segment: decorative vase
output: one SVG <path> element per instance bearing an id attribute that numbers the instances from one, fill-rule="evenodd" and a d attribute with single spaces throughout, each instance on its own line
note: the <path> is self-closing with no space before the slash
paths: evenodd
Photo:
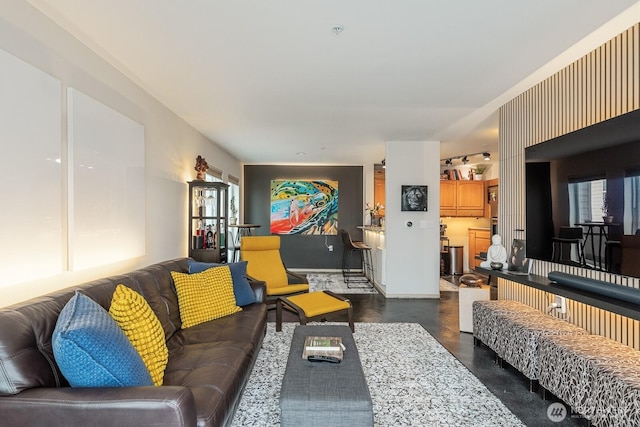
<path id="1" fill-rule="evenodd" d="M 365 226 L 371 225 L 371 217 L 372 219 L 371 215 L 366 215 L 365 218 Z"/>
<path id="2" fill-rule="evenodd" d="M 376 222 L 376 217 L 374 213 L 373 212 L 369 215 L 371 216 L 370 223 L 373 226 L 377 225 Z"/>
<path id="3" fill-rule="evenodd" d="M 474 176 L 474 180 L 482 181 L 481 180 L 483 179 L 483 175 L 481 174 L 475 174 Z"/>
<path id="4" fill-rule="evenodd" d="M 611 216 L 605 215 L 607 216 L 603 216 L 603 219 L 604 223 L 611 223 L 613 222 L 613 218 L 615 217 Z"/>
<path id="5" fill-rule="evenodd" d="M 237 223 L 237 219 L 236 217 L 233 217 L 229 218 L 229 221 L 230 225 L 236 225 Z"/>

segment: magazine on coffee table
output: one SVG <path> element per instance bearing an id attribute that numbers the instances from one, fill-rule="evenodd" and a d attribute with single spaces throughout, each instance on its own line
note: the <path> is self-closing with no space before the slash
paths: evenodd
<path id="1" fill-rule="evenodd" d="M 307 359 L 311 356 L 323 356 L 334 357 L 342 361 L 344 348 L 341 337 L 310 336 L 307 336 L 305 340 L 302 356 L 303 359 Z"/>

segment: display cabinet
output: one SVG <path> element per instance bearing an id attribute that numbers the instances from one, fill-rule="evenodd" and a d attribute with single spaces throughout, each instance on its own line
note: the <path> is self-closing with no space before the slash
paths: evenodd
<path id="1" fill-rule="evenodd" d="M 220 182 L 190 181 L 189 186 L 189 256 L 197 261 L 222 263 L 227 262 L 227 231 L 228 223 L 227 219 L 228 205 L 228 185 Z"/>

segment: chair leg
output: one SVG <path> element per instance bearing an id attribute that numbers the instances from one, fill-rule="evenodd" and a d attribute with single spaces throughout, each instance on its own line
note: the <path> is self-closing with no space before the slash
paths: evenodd
<path id="1" fill-rule="evenodd" d="M 343 279 L 344 283 L 349 283 L 349 281 L 348 277 L 350 273 L 349 262 L 349 256 L 351 251 L 350 250 L 345 248 L 343 252 L 342 263 L 342 271 Z"/>
<path id="2" fill-rule="evenodd" d="M 365 250 L 359 249 L 355 249 L 350 251 L 350 253 L 355 251 L 360 258 L 361 272 L 353 272 L 349 269 L 346 281 L 348 289 L 354 287 L 349 285 L 352 283 L 365 283 L 369 284 L 370 280 L 367 276 L 367 264 L 365 261 Z"/>
<path id="3" fill-rule="evenodd" d="M 279 298 L 276 302 L 276 331 L 279 332 L 282 330 L 282 302 Z"/>
<path id="4" fill-rule="evenodd" d="M 373 288 L 374 282 L 375 284 L 374 270 L 372 254 L 372 249 L 368 250 L 367 251 L 367 255 L 369 259 L 369 263 L 368 268 L 370 274 L 369 275 L 370 282 Z"/>

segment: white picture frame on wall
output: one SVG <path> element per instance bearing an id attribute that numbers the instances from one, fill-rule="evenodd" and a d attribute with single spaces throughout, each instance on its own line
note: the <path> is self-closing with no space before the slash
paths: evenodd
<path id="1" fill-rule="evenodd" d="M 3 205 L 0 215 L 0 263 L 1 287 L 57 275 L 63 271 L 65 257 L 63 236 L 62 151 L 62 102 L 62 84 L 59 80 L 12 55 L 0 48 L 0 114 L 2 121 L 0 128 L 0 138 L 2 149 L 3 166 L 0 170 L 0 192 L 3 196 Z"/>
<path id="2" fill-rule="evenodd" d="M 67 88 L 68 115 L 69 181 L 69 236 L 70 270 L 80 270 L 145 255 L 145 194 L 144 126 L 130 118 L 73 88 Z"/>

